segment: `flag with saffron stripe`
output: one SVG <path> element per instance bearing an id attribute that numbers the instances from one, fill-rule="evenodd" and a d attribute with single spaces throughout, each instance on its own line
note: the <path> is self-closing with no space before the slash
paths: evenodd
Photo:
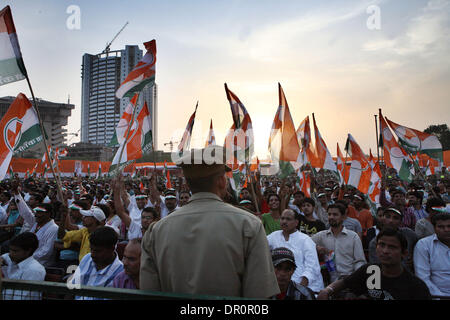
<path id="1" fill-rule="evenodd" d="M 142 91 L 145 86 L 149 84 L 151 85 L 155 83 L 156 53 L 156 40 L 151 40 L 151 41 L 143 43 L 147 51 L 143 58 L 142 58 L 122 83 L 116 92 L 116 97 L 120 99 L 124 97 L 132 97 L 136 93 Z"/>
<path id="2" fill-rule="evenodd" d="M 0 11 L 0 85 L 4 85 L 13 82 L 25 79 L 26 77 L 26 70 L 24 65 L 16 31 L 14 24 L 10 7 L 7 6 Z"/>

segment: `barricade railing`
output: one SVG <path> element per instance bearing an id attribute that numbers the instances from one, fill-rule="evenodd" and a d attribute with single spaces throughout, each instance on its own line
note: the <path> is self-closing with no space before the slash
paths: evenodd
<path id="1" fill-rule="evenodd" d="M 253 300 L 239 297 L 233 297 L 206 295 L 178 294 L 141 290 L 86 286 L 81 285 L 79 288 L 69 288 L 68 284 L 64 283 L 44 281 L 31 281 L 2 279 L 1 284 L 1 299 L 8 300 L 69 300 L 78 299 L 82 300 L 95 299 L 126 300 L 212 300 Z"/>

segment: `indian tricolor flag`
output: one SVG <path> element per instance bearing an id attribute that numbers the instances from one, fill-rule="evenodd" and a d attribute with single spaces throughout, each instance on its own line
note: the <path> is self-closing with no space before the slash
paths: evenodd
<path id="1" fill-rule="evenodd" d="M 351 157 L 352 159 L 348 181 L 348 184 L 353 186 L 363 193 L 367 193 L 370 187 L 371 173 L 372 171 L 369 162 L 365 156 L 361 149 L 351 134 L 348 134 L 348 138 L 347 140 L 345 149 Z"/>
<path id="2" fill-rule="evenodd" d="M 372 202 L 378 204 L 379 204 L 379 198 L 381 191 L 381 182 L 382 176 L 378 160 L 377 162 L 374 162 L 374 166 L 372 169 L 371 177 L 370 182 L 370 186 L 368 192 L 369 197 Z"/>
<path id="3" fill-rule="evenodd" d="M 316 124 L 315 118 L 313 112 L 313 120 L 315 135 L 315 150 L 316 158 L 314 162 L 310 162 L 312 166 L 319 169 L 320 168 L 332 171 L 337 174 L 336 164 L 333 160 L 329 151 L 324 141 Z"/>
<path id="4" fill-rule="evenodd" d="M 229 156 L 235 157 L 238 161 L 245 162 L 249 162 L 254 151 L 254 138 L 251 118 L 246 108 L 240 100 L 232 91 L 228 89 L 226 82 L 225 85 L 225 92 L 230 105 L 233 120 L 233 124 L 226 137 L 224 145 L 228 152 L 230 152 Z"/>
<path id="5" fill-rule="evenodd" d="M 152 137 L 150 129 L 151 127 L 151 123 L 149 117 L 149 112 L 146 101 L 143 106 L 136 119 L 132 124 L 128 135 L 128 139 L 124 141 L 118 149 L 112 162 L 109 172 L 113 174 L 121 170 L 134 161 L 142 157 L 145 152 L 151 149 L 151 141 Z"/>
<path id="6" fill-rule="evenodd" d="M 41 142 L 43 138 L 41 132 L 37 115 L 30 102 L 24 94 L 20 93 L 10 106 L 0 122 L 0 181 L 4 178 L 8 169 L 13 153 L 24 151 L 33 146 Z"/>
<path id="7" fill-rule="evenodd" d="M 306 197 L 310 197 L 310 186 L 311 182 L 310 175 L 308 175 L 304 172 L 299 169 L 297 171 L 297 179 L 298 189 L 304 193 Z"/>
<path id="8" fill-rule="evenodd" d="M 139 94 L 135 94 L 128 104 L 123 113 L 117 125 L 112 138 L 108 146 L 111 147 L 117 146 L 122 144 L 125 140 L 129 123 L 130 123 L 133 114 L 133 110 L 135 109 L 137 101 Z"/>
<path id="9" fill-rule="evenodd" d="M 337 151 L 336 166 L 339 173 L 340 183 L 343 184 L 347 184 L 348 178 L 349 173 L 345 169 L 345 161 L 341 151 L 338 142 L 337 145 Z"/>
<path id="10" fill-rule="evenodd" d="M 212 123 L 212 118 L 210 124 L 210 129 L 208 135 L 205 145 L 205 147 L 207 147 L 211 145 L 216 145 L 215 136 Z"/>
<path id="11" fill-rule="evenodd" d="M 97 176 L 96 177 L 97 179 L 101 177 L 102 176 L 101 163 L 99 163 L 99 166 L 97 172 Z"/>
<path id="12" fill-rule="evenodd" d="M 309 116 L 307 116 L 300 124 L 296 132 L 297 136 L 298 142 L 301 148 L 297 161 L 299 163 L 300 167 L 309 163 L 317 161 L 314 159 L 316 158 L 315 153 L 313 146 L 311 142 L 311 133 L 309 121 Z"/>
<path id="13" fill-rule="evenodd" d="M 300 149 L 295 128 L 289 109 L 287 101 L 282 88 L 280 84 L 278 84 L 279 94 L 279 104 L 273 123 L 269 140 L 269 151 L 274 163 L 279 162 L 281 173 L 280 177 L 283 178 L 292 173 L 296 172 L 291 164 L 296 162 L 300 153 Z"/>
<path id="14" fill-rule="evenodd" d="M 194 113 L 191 116 L 189 120 L 184 133 L 182 137 L 182 139 L 179 145 L 178 146 L 178 151 L 179 153 L 183 153 L 185 151 L 189 150 L 190 146 L 190 142 L 193 128 L 195 120 L 196 111 L 198 107 L 198 102 L 197 102 Z"/>
<path id="15" fill-rule="evenodd" d="M 120 99 L 124 97 L 132 97 L 136 93 L 142 91 L 145 86 L 149 84 L 154 84 L 155 80 L 156 48 L 156 40 L 151 40 L 151 41 L 144 43 L 144 45 L 147 51 L 143 58 L 142 58 L 122 83 L 116 92 L 116 97 Z"/>
<path id="16" fill-rule="evenodd" d="M 413 169 L 412 160 L 404 150 L 400 146 L 395 139 L 382 115 L 381 109 L 379 109 L 380 133 L 380 144 L 383 148 L 384 156 L 384 160 L 387 167 L 394 168 L 401 179 L 410 183 L 413 178 Z"/>
<path id="17" fill-rule="evenodd" d="M 25 79 L 26 71 L 24 65 L 16 32 L 12 16 L 10 7 L 6 6 L 0 13 L 0 85 L 1 85 Z"/>
<path id="18" fill-rule="evenodd" d="M 443 161 L 443 152 L 442 145 L 438 139 L 435 135 L 429 134 L 404 126 L 398 124 L 392 121 L 390 121 L 386 116 L 385 118 L 387 122 L 397 136 L 402 147 L 407 150 L 412 154 L 421 153 L 426 154 L 432 158 L 437 160 L 441 162 Z"/>

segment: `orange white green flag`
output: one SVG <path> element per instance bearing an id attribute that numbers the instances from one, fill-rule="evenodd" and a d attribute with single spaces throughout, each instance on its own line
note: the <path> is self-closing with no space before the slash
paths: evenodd
<path id="1" fill-rule="evenodd" d="M 132 97 L 136 93 L 142 91 L 145 86 L 154 84 L 155 80 L 156 56 L 156 40 L 152 40 L 144 43 L 144 45 L 147 51 L 144 56 L 133 69 L 128 75 L 117 90 L 116 93 L 116 97 L 120 99 L 124 97 Z"/>
<path id="2" fill-rule="evenodd" d="M 287 177 L 290 173 L 296 173 L 292 164 L 296 163 L 300 152 L 300 148 L 295 128 L 284 92 L 280 84 L 278 84 L 279 98 L 279 104 L 273 123 L 269 140 L 269 150 L 273 164 L 278 162 L 281 173 L 280 177 L 282 178 Z"/>
<path id="3" fill-rule="evenodd" d="M 128 139 L 123 142 L 118 149 L 110 166 L 109 173 L 115 174 L 136 160 L 142 157 L 146 150 L 149 150 L 149 146 L 145 145 L 146 141 L 145 137 L 147 136 L 150 129 L 149 111 L 146 102 L 136 118 L 131 125 L 128 136 Z"/>
<path id="4" fill-rule="evenodd" d="M 20 93 L 10 106 L 0 122 L 0 181 L 4 178 L 9 167 L 13 154 L 15 153 L 24 151 L 31 147 L 36 145 L 43 140 L 42 134 L 36 112 L 27 98 L 24 94 Z"/>
<path id="5" fill-rule="evenodd" d="M 348 171 L 346 175 L 346 173 L 344 159 L 338 143 L 337 144 L 337 151 L 336 166 L 339 173 L 340 183 L 341 184 L 347 184 L 348 178 Z"/>
<path id="6" fill-rule="evenodd" d="M 254 138 L 251 118 L 247 110 L 244 105 L 236 95 L 230 90 L 228 88 L 226 82 L 224 85 L 227 98 L 229 102 L 233 120 L 233 124 L 227 134 L 224 144 L 228 154 L 227 155 L 228 158 L 234 158 L 237 160 L 227 159 L 232 162 L 235 161 L 248 163 L 252 157 L 254 150 Z"/>
<path id="7" fill-rule="evenodd" d="M 26 72 L 23 61 L 16 31 L 14 24 L 10 7 L 7 6 L 0 11 L 0 85 L 4 85 L 13 82 L 25 79 L 26 77 Z"/>
<path id="8" fill-rule="evenodd" d="M 405 151 L 400 146 L 395 139 L 382 115 L 381 109 L 379 110 L 380 136 L 380 144 L 383 148 L 384 153 L 384 160 L 387 167 L 394 168 L 397 172 L 400 179 L 407 182 L 411 182 L 413 178 L 413 161 Z"/>
<path id="9" fill-rule="evenodd" d="M 310 164 L 317 169 L 324 169 L 329 170 L 333 172 L 338 176 L 338 172 L 336 164 L 333 160 L 331 155 L 324 141 L 316 124 L 315 118 L 313 112 L 313 120 L 315 135 L 315 153 L 316 157 L 315 161 Z"/>
<path id="10" fill-rule="evenodd" d="M 172 184 L 171 182 L 169 170 L 167 170 L 166 173 L 166 189 L 170 189 L 172 188 Z"/>
<path id="11" fill-rule="evenodd" d="M 369 162 L 354 138 L 353 138 L 351 134 L 348 134 L 348 138 L 346 144 L 345 149 L 352 159 L 348 180 L 348 184 L 353 186 L 364 194 L 368 192 L 370 186 L 371 172 L 372 171 Z"/>
<path id="12" fill-rule="evenodd" d="M 299 145 L 301 149 L 297 161 L 298 165 L 301 167 L 308 164 L 308 163 L 315 162 L 315 157 L 316 159 L 314 148 L 311 139 L 312 138 L 311 133 L 309 119 L 308 115 L 300 124 L 296 132 Z"/>
<path id="13" fill-rule="evenodd" d="M 381 190 L 381 180 L 382 176 L 379 164 L 379 162 L 374 162 L 374 166 L 372 169 L 370 181 L 370 186 L 368 192 L 368 193 L 370 200 L 376 204 L 379 204 L 379 198 Z"/>
<path id="14" fill-rule="evenodd" d="M 122 114 L 121 118 L 118 123 L 116 127 L 112 138 L 108 146 L 111 147 L 115 147 L 122 144 L 125 140 L 129 123 L 130 123 L 133 115 L 133 111 L 136 107 L 137 100 L 140 94 L 135 94 L 127 105 Z"/>
<path id="15" fill-rule="evenodd" d="M 308 175 L 303 171 L 302 171 L 299 169 L 297 169 L 297 185 L 298 189 L 304 193 L 306 197 L 311 197 L 310 192 L 310 188 L 311 180 L 310 175 Z"/>
<path id="16" fill-rule="evenodd" d="M 211 145 L 215 145 L 216 144 L 214 130 L 213 131 L 212 119 L 211 119 L 209 132 L 208 135 L 205 145 L 205 147 L 207 147 Z"/>
<path id="17" fill-rule="evenodd" d="M 195 120 L 196 113 L 198 106 L 198 102 L 197 102 L 194 113 L 190 117 L 184 133 L 180 142 L 178 146 L 178 153 L 182 153 L 189 150 L 190 148 L 190 144 L 192 132 Z"/>
<path id="18" fill-rule="evenodd" d="M 397 136 L 399 144 L 406 150 L 410 153 L 413 154 L 419 153 L 426 154 L 430 157 L 443 163 L 443 150 L 442 145 L 437 137 L 437 136 L 404 126 L 398 124 L 392 121 L 385 117 L 386 121 Z"/>

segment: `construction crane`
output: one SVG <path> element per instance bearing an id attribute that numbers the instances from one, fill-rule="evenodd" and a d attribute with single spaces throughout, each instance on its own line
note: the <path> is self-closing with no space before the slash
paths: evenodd
<path id="1" fill-rule="evenodd" d="M 112 43 L 123 30 L 127 25 L 129 23 L 128 20 L 125 24 L 114 37 L 106 46 L 107 47 L 103 50 L 102 54 L 105 54 L 106 52 L 107 56 L 110 50 L 110 47 Z"/>
<path id="2" fill-rule="evenodd" d="M 170 151 L 171 153 L 173 149 L 173 145 L 176 143 L 178 143 L 181 141 L 169 141 L 168 143 L 164 143 L 164 146 L 169 145 L 170 147 Z"/>

